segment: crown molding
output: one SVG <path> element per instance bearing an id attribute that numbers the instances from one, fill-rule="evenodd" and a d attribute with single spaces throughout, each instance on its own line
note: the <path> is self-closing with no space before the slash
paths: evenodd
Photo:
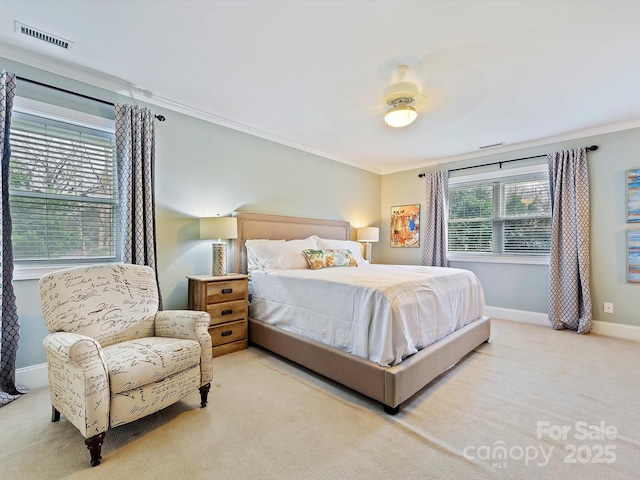
<path id="1" fill-rule="evenodd" d="M 145 102 L 212 123 L 261 138 L 324 158 L 348 165 L 380 175 L 382 171 L 373 167 L 348 160 L 316 149 L 296 142 L 286 138 L 213 114 L 166 99 L 155 96 L 153 99 L 144 99 Z"/>
<path id="2" fill-rule="evenodd" d="M 426 162 L 417 163 L 396 169 L 383 170 L 381 175 L 396 173 L 428 167 L 443 164 L 466 160 L 481 158 L 501 153 L 505 153 L 567 141 L 637 128 L 640 128 L 640 119 L 626 122 L 601 126 L 583 130 L 575 131 L 559 135 L 539 138 L 534 140 L 507 145 L 476 152 L 472 152 L 448 157 L 443 157 Z"/>

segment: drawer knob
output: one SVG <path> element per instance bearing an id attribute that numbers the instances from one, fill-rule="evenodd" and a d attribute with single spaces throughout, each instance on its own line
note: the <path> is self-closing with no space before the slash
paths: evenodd
<path id="1" fill-rule="evenodd" d="M 221 290 L 222 294 L 227 294 L 232 293 L 233 289 L 231 288 L 225 288 Z"/>
<path id="2" fill-rule="evenodd" d="M 228 336 L 232 334 L 232 330 L 224 330 L 226 331 L 222 331 L 221 334 L 222 337 Z"/>
<path id="3" fill-rule="evenodd" d="M 231 309 L 227 309 L 222 311 L 221 310 L 221 315 L 229 315 L 233 313 L 233 310 Z"/>

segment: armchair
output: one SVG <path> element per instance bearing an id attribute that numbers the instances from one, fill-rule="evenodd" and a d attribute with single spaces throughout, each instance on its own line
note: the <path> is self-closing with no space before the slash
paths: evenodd
<path id="1" fill-rule="evenodd" d="M 41 278 L 39 284 L 42 309 L 45 322 L 50 333 L 43 342 L 47 354 L 49 384 L 52 407 L 52 422 L 59 421 L 61 413 L 80 431 L 90 452 L 92 466 L 100 465 L 102 444 L 107 430 L 154 413 L 178 401 L 199 388 L 202 408 L 206 406 L 212 376 L 212 344 L 208 330 L 210 319 L 209 313 L 183 310 L 158 311 L 158 295 L 155 273 L 150 267 L 126 264 L 105 264 L 71 268 L 52 273 Z"/>

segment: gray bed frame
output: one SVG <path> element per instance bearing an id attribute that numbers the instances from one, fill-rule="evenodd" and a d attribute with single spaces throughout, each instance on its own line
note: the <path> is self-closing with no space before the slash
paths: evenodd
<path id="1" fill-rule="evenodd" d="M 490 318 L 482 317 L 391 367 L 383 367 L 369 360 L 296 335 L 262 322 L 249 318 L 249 341 L 382 403 L 385 411 L 391 414 L 397 413 L 401 404 L 481 344 L 488 341 L 490 336 Z M 261 239 L 288 240 L 305 238 L 314 234 L 323 238 L 345 240 L 351 239 L 351 230 L 349 222 L 262 214 L 235 212 L 234 216 L 238 218 L 238 238 L 233 241 L 233 272 L 247 273 L 246 250 L 243 243 L 248 239 Z"/>

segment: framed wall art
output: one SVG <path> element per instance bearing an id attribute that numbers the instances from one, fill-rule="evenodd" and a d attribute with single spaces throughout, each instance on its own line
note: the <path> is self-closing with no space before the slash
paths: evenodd
<path id="1" fill-rule="evenodd" d="M 390 241 L 391 247 L 399 247 L 418 248 L 420 245 L 420 230 L 419 226 L 420 214 L 420 204 L 396 206 L 391 207 L 391 223 L 390 228 L 391 236 Z"/>
<path id="2" fill-rule="evenodd" d="M 629 229 L 627 232 L 627 282 L 640 283 L 640 229 Z"/>
<path id="3" fill-rule="evenodd" d="M 626 171 L 627 189 L 627 222 L 630 223 L 640 222 L 640 169 L 631 169 Z"/>

